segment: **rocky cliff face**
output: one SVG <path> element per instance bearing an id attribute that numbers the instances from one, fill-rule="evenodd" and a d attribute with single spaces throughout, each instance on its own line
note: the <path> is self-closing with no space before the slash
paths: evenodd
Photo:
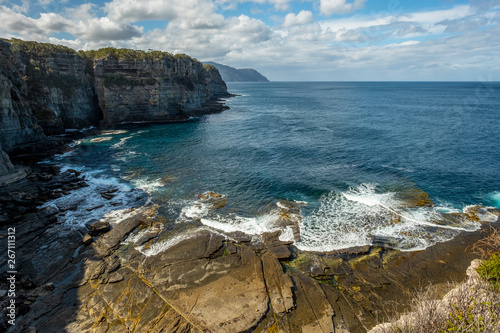
<path id="1" fill-rule="evenodd" d="M 0 146 L 0 177 L 1 177 L 10 173 L 14 171 L 14 168 L 7 154 L 2 150 L 1 145 Z"/>
<path id="2" fill-rule="evenodd" d="M 31 109 L 39 124 L 47 135 L 63 133 L 65 129 L 84 128 L 97 124 L 102 117 L 102 114 L 98 107 L 97 98 L 94 87 L 94 79 L 92 73 L 92 63 L 72 50 L 55 51 L 45 54 L 21 49 L 17 56 L 19 62 L 23 64 L 21 73 L 27 80 L 27 97 Z"/>
<path id="3" fill-rule="evenodd" d="M 205 104 L 210 98 L 204 71 L 202 64 L 188 57 L 177 57 L 165 55 L 157 59 L 149 58 L 136 60 L 118 59 L 112 57 L 96 60 L 94 66 L 96 90 L 98 95 L 99 104 L 104 116 L 104 123 L 109 124 L 116 124 L 124 122 L 145 121 L 152 122 L 170 120 L 180 120 L 188 118 L 191 111 L 195 110 Z"/>
<path id="4" fill-rule="evenodd" d="M 28 100 L 28 86 L 26 82 L 24 72 L 25 68 L 14 55 L 11 50 L 10 44 L 0 40 L 0 125 L 0 140 L 4 150 L 9 151 L 13 146 L 29 142 L 41 140 L 44 136 L 43 132 L 31 110 Z"/>
<path id="5" fill-rule="evenodd" d="M 204 66 L 207 84 L 210 92 L 213 96 L 220 97 L 227 97 L 232 96 L 228 93 L 226 84 L 222 78 L 220 73 L 215 66 L 209 64 L 205 64 Z"/>
<path id="6" fill-rule="evenodd" d="M 185 55 L 174 55 L 164 52 L 155 51 L 149 52 L 109 48 L 96 51 L 78 52 L 63 46 L 14 40 L 0 42 L 0 140 L 6 152 L 10 152 L 14 147 L 44 139 L 46 135 L 63 133 L 67 129 L 78 129 L 94 126 L 119 124 L 125 122 L 154 122 L 180 120 L 186 119 L 193 115 L 198 115 L 223 110 L 222 105 L 211 102 L 214 98 L 228 95 L 227 88 L 216 69 L 205 69 L 203 64 Z"/>

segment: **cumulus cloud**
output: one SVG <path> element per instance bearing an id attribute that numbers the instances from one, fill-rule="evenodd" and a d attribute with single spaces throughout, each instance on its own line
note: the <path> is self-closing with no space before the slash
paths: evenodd
<path id="1" fill-rule="evenodd" d="M 71 26 L 72 22 L 54 13 L 42 13 L 39 19 L 33 19 L 4 6 L 0 5 L 0 20 L 2 23 L 2 30 L 35 37 L 44 37 L 47 33 L 60 31 Z"/>
<path id="2" fill-rule="evenodd" d="M 351 3 L 347 0 L 320 0 L 320 4 L 319 9 L 322 14 L 328 16 L 335 14 L 344 14 L 353 12 L 359 9 L 363 8 L 364 4 L 367 0 L 353 0 Z"/>
<path id="3" fill-rule="evenodd" d="M 110 20 L 106 17 L 101 18 L 94 18 L 90 20 L 81 21 L 78 26 L 69 30 L 72 34 L 80 37 L 86 40 L 93 41 L 122 40 L 128 40 L 142 35 L 142 29 L 128 24 L 121 24 Z"/>
<path id="4" fill-rule="evenodd" d="M 450 73 L 462 73 L 460 79 L 471 79 L 481 70 L 491 71 L 499 68 L 500 36 L 500 11 L 491 0 L 488 11 L 475 5 L 452 5 L 447 9 L 407 12 L 355 15 L 333 19 L 326 17 L 314 18 L 314 11 L 303 10 L 297 13 L 273 13 L 273 20 L 282 24 L 267 24 L 251 14 L 225 17 L 216 11 L 227 5 L 236 6 L 243 2 L 266 5 L 253 8 L 262 9 L 272 5 L 276 11 L 290 7 L 291 0 L 187 0 L 183 2 L 171 0 L 145 0 L 141 2 L 129 0 L 112 0 L 101 7 L 90 3 L 71 8 L 62 8 L 57 12 L 48 10 L 37 17 L 23 12 L 22 3 L 15 8 L 0 1 L 0 33 L 6 37 L 17 37 L 66 45 L 76 49 L 95 49 L 106 46 L 140 49 L 159 49 L 175 53 L 186 53 L 201 60 L 211 60 L 238 67 L 254 67 L 261 70 L 275 80 L 299 79 L 314 80 L 374 79 L 435 79 L 453 79 Z M 355 11 L 363 6 L 364 0 L 321 0 L 316 10 L 325 16 Z M 141 27 L 140 22 L 160 19 L 162 23 L 152 30 Z M 68 32 L 74 39 L 55 38 L 57 32 Z M 50 6 L 50 0 L 32 0 Z"/>
<path id="5" fill-rule="evenodd" d="M 289 3 L 293 1 L 294 0 L 216 0 L 215 3 L 224 7 L 225 9 L 228 4 L 230 9 L 234 9 L 235 3 L 247 3 L 247 2 L 259 4 L 270 4 L 274 6 L 275 10 L 280 11 L 288 10 L 290 7 Z"/>
<path id="6" fill-rule="evenodd" d="M 285 16 L 283 24 L 284 27 L 288 27 L 298 25 L 303 25 L 309 23 L 313 21 L 313 16 L 312 12 L 304 10 L 301 10 L 296 16 L 294 13 L 290 13 Z"/>
<path id="7" fill-rule="evenodd" d="M 113 0 L 112 2 L 106 3 L 104 8 L 111 20 L 121 22 L 136 22 L 146 20 L 155 20 L 178 21 L 182 23 L 182 28 L 192 27 L 202 29 L 218 26 L 223 19 L 222 15 L 216 13 L 214 3 L 210 0 L 186 0 L 182 1 L 172 0 L 146 0 L 142 1 L 130 0 Z"/>

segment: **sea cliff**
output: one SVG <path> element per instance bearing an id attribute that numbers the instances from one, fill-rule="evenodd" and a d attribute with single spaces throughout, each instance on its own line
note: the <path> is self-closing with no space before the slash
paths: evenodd
<path id="1" fill-rule="evenodd" d="M 109 126 L 127 122 L 159 122 L 183 120 L 193 116 L 222 111 L 224 107 L 216 98 L 231 96 L 217 69 L 212 66 L 205 66 L 200 62 L 186 55 L 173 55 L 167 52 L 153 51 L 148 52 L 123 49 L 107 48 L 95 51 L 79 52 L 63 46 L 12 39 L 0 41 L 0 142 L 7 153 L 11 153 L 22 145 L 43 141 L 47 135 L 61 134 L 70 129 L 81 129 L 93 126 Z M 7 157 L 2 153 L 0 176 L 4 175 L 11 169 Z"/>

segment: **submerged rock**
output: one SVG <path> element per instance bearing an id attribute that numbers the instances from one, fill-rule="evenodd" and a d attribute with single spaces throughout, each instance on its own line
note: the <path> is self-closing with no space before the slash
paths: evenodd
<path id="1" fill-rule="evenodd" d="M 198 195 L 198 199 L 199 199 L 204 203 L 208 204 L 210 209 L 219 209 L 225 207 L 227 204 L 227 200 L 223 195 L 211 191 Z"/>

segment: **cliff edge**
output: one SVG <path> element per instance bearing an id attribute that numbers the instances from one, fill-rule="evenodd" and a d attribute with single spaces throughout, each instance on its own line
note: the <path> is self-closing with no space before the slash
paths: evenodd
<path id="1" fill-rule="evenodd" d="M 11 154 L 19 146 L 44 141 L 47 135 L 61 134 L 70 129 L 80 129 L 96 126 L 108 126 L 129 122 L 163 122 L 183 120 L 199 115 L 222 111 L 225 107 L 217 99 L 231 96 L 217 69 L 212 66 L 205 66 L 200 62 L 186 55 L 173 55 L 167 52 L 106 48 L 95 51 L 76 51 L 65 46 L 11 39 L 0 41 L 0 142 L 4 151 Z M 11 169 L 7 159 L 2 155 L 0 173 L 5 174 Z"/>

